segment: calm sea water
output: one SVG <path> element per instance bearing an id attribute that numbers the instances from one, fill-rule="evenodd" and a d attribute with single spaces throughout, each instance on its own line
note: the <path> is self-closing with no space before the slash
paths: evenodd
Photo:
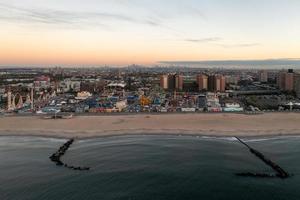
<path id="1" fill-rule="evenodd" d="M 212 138 L 188 136 L 122 136 L 75 141 L 63 159 L 68 164 L 91 167 L 91 171 L 81 172 L 69 170 L 62 167 L 58 167 L 51 163 L 48 157 L 58 149 L 66 140 L 34 137 L 0 137 L 0 200 L 29 200 L 92 199 L 109 200 L 113 199 L 128 200 L 187 200 L 191 199 L 246 200 L 260 199 L 269 200 L 300 200 L 300 137 L 286 137 L 262 139 L 245 139 L 250 145 L 259 150 L 282 166 L 287 171 L 294 174 L 292 178 L 284 180 L 278 179 L 262 179 L 237 177 L 233 174 L 240 172 L 273 172 L 270 168 L 255 157 L 243 146 L 232 138 Z"/>

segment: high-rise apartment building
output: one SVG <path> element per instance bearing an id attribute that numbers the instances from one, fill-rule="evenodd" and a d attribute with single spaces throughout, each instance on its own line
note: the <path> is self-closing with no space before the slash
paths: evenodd
<path id="1" fill-rule="evenodd" d="M 208 78 L 208 90 L 214 92 L 224 92 L 226 87 L 226 80 L 224 76 L 222 75 L 210 75 Z"/>
<path id="2" fill-rule="evenodd" d="M 172 74 L 169 74 L 168 77 L 168 89 L 174 91 L 176 86 L 176 76 Z"/>
<path id="3" fill-rule="evenodd" d="M 175 78 L 175 89 L 179 91 L 182 91 L 183 89 L 183 76 L 181 75 L 176 75 Z"/>
<path id="4" fill-rule="evenodd" d="M 297 97 L 300 98 L 300 74 L 296 73 L 294 75 L 294 90 Z"/>
<path id="5" fill-rule="evenodd" d="M 168 75 L 162 75 L 160 78 L 160 85 L 163 89 L 168 90 L 175 90 L 179 91 L 183 90 L 183 81 L 184 79 L 182 75 L 170 74 Z"/>
<path id="6" fill-rule="evenodd" d="M 207 76 L 203 74 L 197 76 L 197 80 L 199 91 L 204 91 L 208 90 L 208 76 Z"/>
<path id="7" fill-rule="evenodd" d="M 285 91 L 293 91 L 294 89 L 294 74 L 293 70 L 289 69 L 291 70 L 288 70 L 288 72 L 284 71 L 280 72 L 277 79 L 277 83 L 280 90 Z"/>
<path id="8" fill-rule="evenodd" d="M 168 75 L 162 75 L 160 78 L 160 84 L 161 88 L 165 89 L 166 91 L 168 88 Z"/>

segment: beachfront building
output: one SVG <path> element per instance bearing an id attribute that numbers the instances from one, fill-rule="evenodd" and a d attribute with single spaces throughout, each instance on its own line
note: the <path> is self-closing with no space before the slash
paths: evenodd
<path id="1" fill-rule="evenodd" d="M 199 95 L 197 99 L 197 106 L 199 110 L 204 111 L 207 107 L 207 100 L 206 95 Z"/>
<path id="2" fill-rule="evenodd" d="M 118 111 L 121 112 L 127 107 L 127 101 L 125 100 L 121 101 L 119 101 L 115 104 L 117 105 L 115 106 Z"/>
<path id="3" fill-rule="evenodd" d="M 241 105 L 238 103 L 225 103 L 225 107 L 223 109 L 224 112 L 243 112 L 244 110 L 243 106 L 242 108 Z"/>
<path id="4" fill-rule="evenodd" d="M 217 94 L 213 93 L 207 93 L 206 97 L 207 99 L 207 111 L 212 112 L 221 112 L 222 110 Z"/>

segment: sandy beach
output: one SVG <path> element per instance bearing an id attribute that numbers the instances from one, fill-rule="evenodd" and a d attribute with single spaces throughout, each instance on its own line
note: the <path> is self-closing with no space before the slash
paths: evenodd
<path id="1" fill-rule="evenodd" d="M 155 115 L 129 115 L 107 116 L 75 116 L 71 119 L 44 119 L 40 116 L 10 117 L 4 117 L 0 118 L 0 135 L 11 135 L 57 137 L 69 138 L 73 137 L 78 138 L 84 138 L 115 135 L 134 134 L 172 134 L 181 135 L 186 134 L 212 136 L 256 136 L 279 135 L 300 135 L 300 114 L 294 113 L 268 113 L 270 114 L 255 115 L 233 114 L 177 114 Z"/>

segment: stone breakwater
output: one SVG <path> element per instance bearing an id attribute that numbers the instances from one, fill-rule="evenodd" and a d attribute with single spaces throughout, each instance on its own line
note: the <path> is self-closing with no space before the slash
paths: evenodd
<path id="1" fill-rule="evenodd" d="M 258 150 L 254 149 L 240 139 L 241 138 L 236 137 L 237 140 L 248 148 L 250 152 L 262 161 L 268 166 L 272 168 L 276 174 L 255 173 L 250 172 L 246 173 L 239 173 L 235 174 L 238 176 L 249 177 L 270 178 L 272 178 L 277 177 L 283 179 L 289 178 L 290 176 L 290 174 L 288 173 L 282 168 L 277 164 L 269 159 L 264 155 L 260 152 Z"/>
<path id="2" fill-rule="evenodd" d="M 90 167 L 81 167 L 69 165 L 61 161 L 61 158 L 67 151 L 73 143 L 74 141 L 74 139 L 70 139 L 65 143 L 53 154 L 49 157 L 51 161 L 55 163 L 57 166 L 61 166 L 65 167 L 69 169 L 75 170 L 84 171 L 90 170 Z"/>

